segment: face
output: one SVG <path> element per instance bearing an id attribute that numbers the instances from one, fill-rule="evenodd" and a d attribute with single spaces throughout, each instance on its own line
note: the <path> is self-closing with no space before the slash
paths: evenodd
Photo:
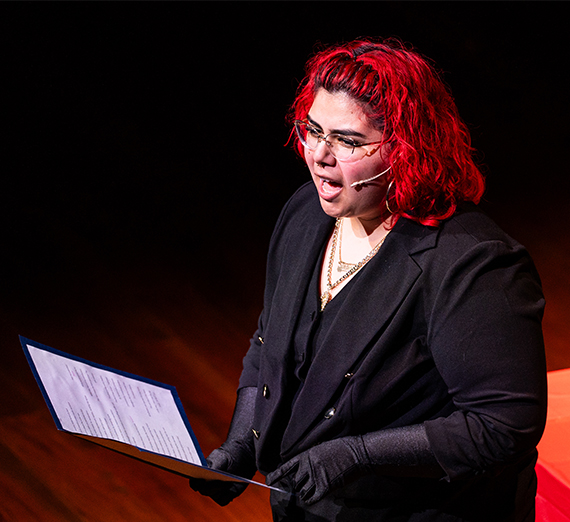
<path id="1" fill-rule="evenodd" d="M 382 213 L 382 199 L 386 193 L 387 183 L 384 175 L 366 184 L 351 187 L 352 183 L 373 177 L 389 167 L 387 160 L 388 145 L 384 146 L 372 154 L 354 162 L 346 162 L 335 159 L 326 143 L 322 140 L 314 152 L 305 147 L 305 159 L 319 194 L 320 202 L 325 213 L 332 217 L 355 217 L 365 221 L 371 221 L 379 219 Z M 317 93 L 308 114 L 308 121 L 324 135 L 334 132 L 342 134 L 360 143 L 376 142 L 382 139 L 382 132 L 373 127 L 357 102 L 345 93 L 331 93 L 321 88 Z M 370 145 L 363 147 L 369 151 L 374 150 L 379 145 Z"/>

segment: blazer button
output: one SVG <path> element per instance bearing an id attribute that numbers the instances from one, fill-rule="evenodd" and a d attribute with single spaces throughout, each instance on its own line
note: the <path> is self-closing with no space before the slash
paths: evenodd
<path id="1" fill-rule="evenodd" d="M 260 438 L 260 432 L 254 429 L 252 429 L 253 434 L 257 440 L 258 439 Z"/>
<path id="2" fill-rule="evenodd" d="M 337 410 L 333 407 L 331 408 L 325 412 L 324 417 L 325 419 L 329 419 L 333 417 L 335 415 L 336 411 Z"/>
<path id="3" fill-rule="evenodd" d="M 262 390 L 262 394 L 264 398 L 269 398 L 269 389 L 267 385 L 264 385 Z"/>
<path id="4" fill-rule="evenodd" d="M 346 373 L 344 376 L 345 379 L 349 379 L 355 374 L 351 373 Z"/>

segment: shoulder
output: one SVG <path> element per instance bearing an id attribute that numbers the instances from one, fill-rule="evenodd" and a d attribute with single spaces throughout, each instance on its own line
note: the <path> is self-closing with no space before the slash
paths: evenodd
<path id="1" fill-rule="evenodd" d="M 535 281 L 540 281 L 531 257 L 523 246 L 505 232 L 488 216 L 476 206 L 472 204 L 461 205 L 456 213 L 437 228 L 422 226 L 410 220 L 400 220 L 393 231 L 397 233 L 399 242 L 427 277 L 440 281 L 459 281 L 464 277 L 493 272 L 499 275 L 509 273 L 511 278 L 514 272 L 525 272 Z"/>
<path id="2" fill-rule="evenodd" d="M 492 219 L 475 205 L 471 203 L 466 203 L 460 207 L 456 213 L 442 224 L 442 231 L 445 235 L 460 236 L 475 243 L 499 241 L 517 247 L 521 245 L 500 228 Z"/>
<path id="3" fill-rule="evenodd" d="M 313 227 L 321 223 L 327 223 L 331 218 L 325 214 L 321 207 L 316 189 L 312 182 L 307 182 L 296 191 L 287 202 L 281 211 L 280 215 L 274 229 L 273 235 L 273 239 L 275 239 L 286 231 L 292 232 L 296 230 L 302 230 L 308 227 Z"/>
<path id="4" fill-rule="evenodd" d="M 472 258 L 492 260 L 503 259 L 505 263 L 530 259 L 529 255 L 524 246 L 510 236 L 504 231 L 487 215 L 473 204 L 465 205 L 449 220 L 443 223 L 438 243 L 439 252 L 448 252 L 456 260 Z"/>
<path id="5" fill-rule="evenodd" d="M 303 185 L 292 195 L 283 208 L 280 216 L 290 218 L 294 216 L 300 219 L 312 218 L 313 216 L 318 217 L 324 215 L 318 199 L 318 194 L 314 185 L 311 180 Z"/>
<path id="6" fill-rule="evenodd" d="M 440 259 L 448 257 L 452 260 L 456 260 L 466 253 L 473 251 L 504 252 L 526 252 L 523 246 L 505 232 L 486 214 L 475 205 L 469 203 L 461 206 L 453 216 L 445 221 L 437 228 L 420 225 L 410 220 L 401 220 L 397 225 L 401 235 L 405 237 L 411 253 L 433 250 L 435 255 Z"/>

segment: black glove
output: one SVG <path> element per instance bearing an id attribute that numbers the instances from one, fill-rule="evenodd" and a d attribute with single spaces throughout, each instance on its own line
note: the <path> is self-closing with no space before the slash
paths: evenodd
<path id="1" fill-rule="evenodd" d="M 257 388 L 253 387 L 239 389 L 234 411 L 227 438 L 220 448 L 215 449 L 206 459 L 210 468 L 230 473 L 237 476 L 249 479 L 253 477 L 256 471 L 254 443 L 251 429 Z M 202 494 L 210 497 L 221 506 L 225 506 L 244 491 L 248 484 L 241 482 L 231 482 L 190 478 L 190 487 Z"/>
<path id="2" fill-rule="evenodd" d="M 310 505 L 320 500 L 333 490 L 339 488 L 364 474 L 376 472 L 399 476 L 441 477 L 444 473 L 431 451 L 425 430 L 421 424 L 413 426 L 379 431 L 360 436 L 344 437 L 322 443 L 292 458 L 275 471 L 267 476 L 267 485 L 274 485 L 286 476 L 293 483 L 294 489 L 305 503 Z"/>

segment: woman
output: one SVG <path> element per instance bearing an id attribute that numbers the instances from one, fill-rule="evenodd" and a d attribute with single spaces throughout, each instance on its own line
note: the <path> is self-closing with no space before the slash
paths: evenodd
<path id="1" fill-rule="evenodd" d="M 311 172 L 312 182 L 301 187 L 283 209 L 272 236 L 268 257 L 264 308 L 244 363 L 235 410 L 227 441 L 208 458 L 212 467 L 250 478 L 258 468 L 270 483 L 288 492 L 271 492 L 274 520 L 349 521 L 412 520 L 534 520 L 536 446 L 544 429 L 546 405 L 545 363 L 541 324 L 544 303 L 538 276 L 528 253 L 476 208 L 485 184 L 472 158 L 469 135 L 445 86 L 424 58 L 394 41 L 357 41 L 323 50 L 310 60 L 291 112 L 297 147 Z M 224 505 L 243 490 L 243 485 L 193 482 L 194 487 Z"/>

